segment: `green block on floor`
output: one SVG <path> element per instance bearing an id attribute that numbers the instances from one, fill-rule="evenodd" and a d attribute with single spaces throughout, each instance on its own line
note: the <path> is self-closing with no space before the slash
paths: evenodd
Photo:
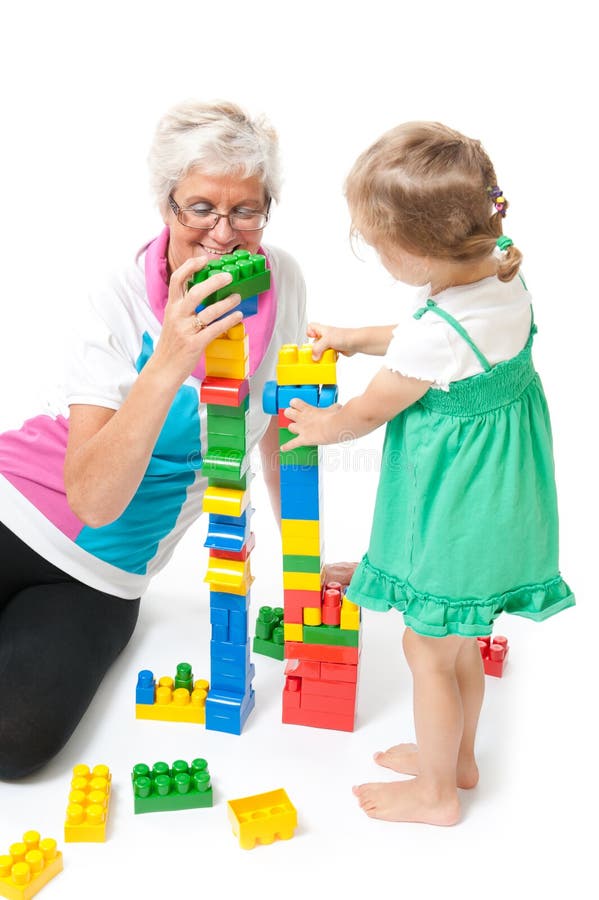
<path id="1" fill-rule="evenodd" d="M 322 625 L 316 626 L 311 626 L 303 625 L 303 639 L 304 643 L 334 646 L 359 647 L 359 630 L 340 629 L 339 627 Z"/>
<path id="2" fill-rule="evenodd" d="M 165 762 L 156 762 L 151 769 L 145 764 L 141 763 L 134 766 L 131 777 L 133 789 L 135 814 L 141 813 L 179 810 L 211 807 L 213 803 L 213 793 L 206 760 L 198 758 L 189 764 L 182 760 L 176 760 L 170 768 Z"/>
<path id="3" fill-rule="evenodd" d="M 283 571 L 287 572 L 316 573 L 320 573 L 321 567 L 321 556 L 297 555 L 283 555 Z"/>
<path id="4" fill-rule="evenodd" d="M 284 643 L 276 643 L 271 640 L 266 640 L 255 636 L 253 642 L 253 652 L 259 654 L 282 661 L 284 658 Z"/>

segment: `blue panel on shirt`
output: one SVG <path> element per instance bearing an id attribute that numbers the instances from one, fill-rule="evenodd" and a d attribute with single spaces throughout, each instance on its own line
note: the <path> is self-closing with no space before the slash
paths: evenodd
<path id="1" fill-rule="evenodd" d="M 183 385 L 177 392 L 155 446 L 147 469 L 139 488 L 126 509 L 114 523 L 98 528 L 84 527 L 76 540 L 77 544 L 95 556 L 128 572 L 146 574 L 148 563 L 156 554 L 159 543 L 173 528 L 186 498 L 188 487 L 193 483 L 196 471 L 201 465 L 200 424 L 198 394 L 194 388 Z M 141 352 L 135 366 L 139 373 L 153 353 L 153 340 L 144 332 Z"/>

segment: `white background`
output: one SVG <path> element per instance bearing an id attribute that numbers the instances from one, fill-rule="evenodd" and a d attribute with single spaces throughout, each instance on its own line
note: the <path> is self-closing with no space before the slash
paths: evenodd
<path id="1" fill-rule="evenodd" d="M 229 98 L 269 117 L 280 132 L 287 181 L 266 236 L 298 257 L 308 281 L 310 317 L 342 323 L 390 322 L 400 294 L 371 257 L 360 261 L 351 252 L 341 184 L 356 155 L 383 131 L 405 119 L 438 119 L 484 141 L 512 207 L 504 228 L 525 254 L 525 275 L 534 297 L 539 331 L 534 350 L 551 405 L 561 508 L 563 573 L 577 593 L 579 606 L 541 625 L 505 617 L 497 625 L 513 646 L 505 679 L 489 681 L 479 743 L 482 784 L 464 799 L 464 822 L 452 830 L 375 822 L 362 815 L 350 792 L 350 784 L 392 776 L 371 763 L 371 752 L 412 736 L 409 675 L 400 654 L 401 617 L 365 614 L 357 731 L 350 735 L 280 725 L 281 665 L 256 657 L 257 707 L 241 737 L 132 719 L 133 689 L 138 668 L 170 675 L 179 660 L 191 660 L 196 677 L 209 677 L 209 638 L 203 521 L 190 530 L 169 566 L 148 591 L 134 639 L 110 673 L 75 736 L 46 770 L 16 785 L 0 784 L 0 854 L 29 827 L 61 839 L 70 770 L 76 762 L 106 762 L 114 772 L 114 800 L 107 845 L 66 845 L 64 873 L 44 890 L 44 897 L 204 897 L 208 888 L 225 896 L 361 896 L 366 890 L 430 897 L 587 896 L 579 885 L 591 876 L 589 823 L 596 821 L 596 760 L 591 757 L 590 722 L 596 718 L 595 602 L 591 576 L 596 550 L 596 453 L 590 430 L 596 417 L 595 367 L 597 339 L 596 236 L 596 40 L 587 3 L 441 2 L 282 3 L 125 2 L 111 3 L 24 3 L 1 15 L 2 140 L 0 144 L 2 297 L 0 334 L 1 428 L 14 427 L 53 400 L 52 386 L 60 380 L 64 331 L 91 283 L 159 231 L 160 222 L 149 195 L 145 159 L 156 121 L 170 104 L 189 97 Z M 367 544 L 383 430 L 331 455 L 325 476 L 327 558 L 359 558 Z M 133 817 L 128 777 L 134 762 L 206 756 L 214 779 L 216 806 L 211 810 Z M 294 840 L 245 852 L 238 847 L 227 822 L 225 800 L 284 786 L 300 813 Z M 261 483 L 256 479 L 253 609 L 281 602 L 280 547 Z M 376 367 L 362 357 L 339 365 L 341 400 L 359 390 Z"/>

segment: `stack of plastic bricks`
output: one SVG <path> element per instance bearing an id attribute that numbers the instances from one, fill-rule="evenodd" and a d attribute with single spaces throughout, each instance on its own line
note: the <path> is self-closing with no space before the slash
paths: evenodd
<path id="1" fill-rule="evenodd" d="M 247 425 L 249 402 L 249 341 L 242 322 L 211 343 L 205 352 L 206 376 L 201 386 L 200 399 L 207 404 L 207 448 L 203 455 L 202 474 L 209 479 L 202 509 L 209 514 L 208 534 L 205 544 L 209 549 L 209 564 L 205 581 L 210 585 L 211 659 L 210 689 L 206 701 L 206 728 L 240 735 L 246 719 L 256 702 L 252 685 L 254 667 L 250 660 L 250 643 L 248 635 L 248 614 L 251 582 L 250 555 L 254 545 L 254 536 L 250 529 L 251 508 L 249 486 L 251 478 L 247 440 Z M 214 261 L 194 276 L 194 283 L 204 280 L 216 270 L 229 271 L 233 277 L 232 283 L 207 298 L 198 310 L 233 293 L 242 295 L 240 307 L 246 317 L 257 312 L 257 295 L 270 288 L 270 276 L 265 257 L 241 250 Z"/>
<path id="2" fill-rule="evenodd" d="M 313 445 L 281 453 L 280 467 L 282 524 L 284 610 L 284 654 L 286 661 L 282 722 L 348 731 L 354 728 L 360 642 L 360 609 L 344 597 L 341 587 L 338 583 L 322 584 L 324 571 L 321 480 L 321 450 Z M 279 417 L 281 445 L 293 438 L 285 412 L 292 398 L 297 397 L 314 406 L 327 407 L 336 402 L 336 353 L 327 349 L 317 363 L 312 358 L 312 345 L 285 345 L 280 349 L 276 380 L 265 385 L 263 403 L 265 412 Z"/>

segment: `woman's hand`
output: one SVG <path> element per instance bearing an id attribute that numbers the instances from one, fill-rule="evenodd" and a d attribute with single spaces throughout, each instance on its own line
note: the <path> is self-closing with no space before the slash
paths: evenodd
<path id="1" fill-rule="evenodd" d="M 307 330 L 307 337 L 314 339 L 312 347 L 312 358 L 316 361 L 320 359 L 325 350 L 331 348 L 346 356 L 352 356 L 356 351 L 352 344 L 352 330 L 350 329 L 324 325 L 317 323 L 309 323 Z"/>
<path id="2" fill-rule="evenodd" d="M 162 374 L 180 386 L 193 371 L 206 348 L 212 341 L 240 322 L 243 317 L 240 311 L 233 313 L 217 322 L 216 319 L 240 303 L 240 294 L 234 294 L 203 309 L 197 316 L 195 310 L 207 296 L 231 282 L 231 273 L 218 273 L 187 290 L 187 284 L 194 274 L 205 266 L 208 260 L 207 256 L 199 256 L 188 260 L 171 274 L 169 292 L 161 334 L 154 354 L 148 364 L 152 363 L 152 369 L 160 368 Z"/>

